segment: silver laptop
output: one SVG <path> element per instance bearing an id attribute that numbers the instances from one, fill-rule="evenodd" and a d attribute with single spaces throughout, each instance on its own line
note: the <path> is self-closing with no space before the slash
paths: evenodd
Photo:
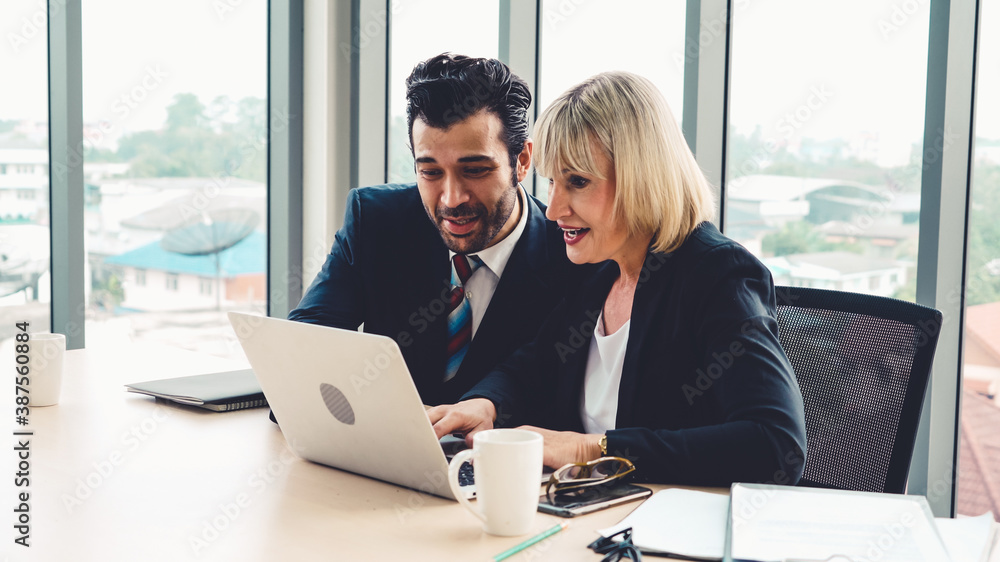
<path id="1" fill-rule="evenodd" d="M 269 404 L 291 449 L 304 459 L 451 499 L 455 499 L 447 480 L 448 462 L 443 446 L 459 440 L 438 440 L 396 342 L 389 337 L 240 313 L 228 312 L 229 318 Z M 474 484 L 461 487 L 467 497 L 475 496 Z"/>

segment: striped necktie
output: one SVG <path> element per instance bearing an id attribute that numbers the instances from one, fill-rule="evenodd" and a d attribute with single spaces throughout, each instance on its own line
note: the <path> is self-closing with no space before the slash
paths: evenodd
<path id="1" fill-rule="evenodd" d="M 471 256 L 469 260 L 465 255 L 455 254 L 452 260 L 452 268 L 451 285 L 453 286 L 448 303 L 448 340 L 446 373 L 443 381 L 449 381 L 455 376 L 467 351 L 472 338 L 472 311 L 469 303 L 465 296 L 464 286 L 473 273 L 483 263 L 477 256 Z"/>

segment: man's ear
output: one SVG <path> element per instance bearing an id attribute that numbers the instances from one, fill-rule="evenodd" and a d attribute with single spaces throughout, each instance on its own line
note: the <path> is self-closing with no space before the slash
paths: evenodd
<path id="1" fill-rule="evenodd" d="M 531 167 L 532 162 L 533 142 L 529 137 L 525 142 L 521 152 L 517 158 L 517 164 L 516 175 L 519 182 L 524 180 L 528 173 Z"/>

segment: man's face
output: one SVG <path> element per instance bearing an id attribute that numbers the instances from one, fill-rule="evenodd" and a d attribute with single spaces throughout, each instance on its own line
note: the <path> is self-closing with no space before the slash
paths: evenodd
<path id="1" fill-rule="evenodd" d="M 419 118 L 414 120 L 412 134 L 418 190 L 428 215 L 437 227 L 446 246 L 456 253 L 470 254 L 491 246 L 512 230 L 517 217 L 511 216 L 518 197 L 505 143 L 501 140 L 502 126 L 500 119 L 493 113 L 481 111 L 445 129 L 430 127 Z M 523 180 L 530 165 L 531 145 L 529 140 L 518 159 L 516 174 L 517 181 Z"/>

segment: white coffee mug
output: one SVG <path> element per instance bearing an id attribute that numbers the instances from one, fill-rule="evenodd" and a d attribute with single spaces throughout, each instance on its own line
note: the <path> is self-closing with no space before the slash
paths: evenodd
<path id="1" fill-rule="evenodd" d="M 66 341 L 64 334 L 52 333 L 35 333 L 30 335 L 28 343 L 29 391 L 29 405 L 35 407 L 48 406 L 57 404 L 60 397 Z"/>
<path id="2" fill-rule="evenodd" d="M 532 530 L 538 504 L 543 455 L 543 439 L 540 433 L 518 429 L 494 429 L 478 432 L 473 439 L 473 448 L 459 452 L 452 460 L 449 467 L 449 483 L 454 494 L 462 505 L 483 521 L 483 529 L 488 533 L 501 536 L 513 536 L 522 535 Z M 474 459 L 473 465 L 478 508 L 473 506 L 465 497 L 458 483 L 459 470 L 463 462 Z"/>

